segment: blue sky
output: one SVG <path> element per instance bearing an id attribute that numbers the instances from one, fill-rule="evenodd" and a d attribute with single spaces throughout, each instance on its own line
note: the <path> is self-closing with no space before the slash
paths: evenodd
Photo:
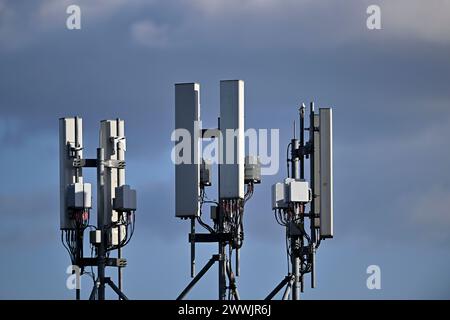
<path id="1" fill-rule="evenodd" d="M 205 127 L 214 127 L 219 110 L 219 81 L 223 79 L 243 79 L 246 87 L 246 128 L 279 128 L 282 146 L 290 139 L 292 121 L 299 103 L 314 100 L 318 106 L 334 107 L 335 238 L 322 244 L 317 257 L 317 289 L 307 288 L 303 298 L 333 299 L 450 298 L 450 183 L 448 138 L 450 134 L 450 4 L 445 1 L 314 1 L 310 0 L 186 1 L 101 0 L 93 1 L 0 1 L 0 139 L 1 143 L 0 228 L 0 299 L 71 299 L 75 294 L 64 287 L 69 259 L 59 239 L 58 117 L 76 115 L 83 116 L 86 157 L 95 157 L 100 119 L 121 117 L 126 120 L 127 150 L 127 181 L 138 190 L 139 206 L 135 236 L 124 252 L 129 262 L 124 275 L 126 293 L 133 299 L 173 299 L 189 281 L 188 224 L 174 217 L 174 170 L 170 158 L 174 111 L 174 82 L 200 82 L 202 116 Z M 246 239 L 242 253 L 241 276 L 238 281 L 241 297 L 262 299 L 286 273 L 283 231 L 275 222 L 270 206 L 270 186 L 286 176 L 283 164 L 277 175 L 264 177 L 246 211 Z M 188 297 L 216 299 L 216 274 L 213 270 Z M 82 30 L 66 30 L 66 6 L 77 3 L 82 9 Z M 366 6 L 375 3 L 381 7 L 382 30 L 371 31 L 366 28 Z M 366 267 L 373 264 L 380 265 L 382 274 L 382 290 L 366 289 Z M 216 248 L 206 245 L 198 248 L 198 263 L 206 262 Z M 91 285 L 88 278 L 83 281 L 83 295 L 87 297 Z M 92 172 L 85 176 L 94 184 L 96 175 Z M 279 157 L 284 164 L 284 146 Z"/>

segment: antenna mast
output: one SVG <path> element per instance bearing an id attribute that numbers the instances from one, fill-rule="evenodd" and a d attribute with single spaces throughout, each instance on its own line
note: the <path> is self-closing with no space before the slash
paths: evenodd
<path id="1" fill-rule="evenodd" d="M 259 158 L 255 156 L 245 156 L 244 131 L 244 82 L 240 80 L 220 81 L 220 117 L 218 121 L 218 127 L 214 129 L 202 129 L 197 125 L 200 121 L 199 84 L 194 83 L 180 84 L 175 84 L 175 137 L 178 142 L 183 133 L 189 132 L 193 146 L 190 150 L 183 150 L 183 154 L 188 151 L 193 162 L 189 163 L 176 158 L 176 217 L 191 219 L 191 231 L 189 238 L 191 245 L 191 281 L 178 297 L 177 301 L 183 299 L 208 270 L 217 262 L 219 266 L 218 271 L 218 300 L 232 299 L 236 300 L 240 299 L 236 284 L 236 278 L 239 274 L 240 255 L 239 251 L 244 241 L 243 216 L 245 203 L 252 197 L 254 185 L 261 182 L 261 170 Z M 202 139 L 218 139 L 219 144 L 218 187 L 218 201 L 208 199 L 206 195 L 206 188 L 212 185 L 212 163 L 200 156 L 199 149 Z M 218 253 L 213 255 L 206 265 L 195 276 L 195 244 L 204 242 L 209 243 L 216 242 L 218 246 Z M 213 225 L 209 225 L 203 221 L 205 203 L 210 205 L 210 215 Z M 196 221 L 209 232 L 207 233 L 196 233 Z M 234 252 L 236 272 L 233 271 L 232 252 Z M 176 157 L 180 156 L 176 151 Z M 231 129 L 233 134 L 229 134 Z"/>
<path id="2" fill-rule="evenodd" d="M 291 264 L 287 275 L 265 299 L 271 300 L 284 287 L 283 301 L 290 298 L 297 301 L 300 297 L 300 293 L 304 291 L 304 276 L 309 273 L 311 277 L 311 287 L 315 288 L 315 257 L 316 251 L 320 244 L 321 240 L 333 237 L 333 184 L 332 161 L 332 110 L 328 108 L 320 108 L 317 115 L 314 110 L 314 103 L 311 101 L 309 113 L 309 128 L 305 129 L 305 121 L 306 107 L 303 103 L 299 109 L 300 130 L 299 140 L 294 136 L 289 145 L 291 148 L 290 159 L 286 159 L 291 166 L 291 177 L 286 178 L 283 183 L 277 183 L 272 186 L 272 206 L 277 222 L 285 227 L 288 246 L 288 256 Z M 305 159 L 310 161 L 310 184 L 305 179 Z M 309 130 L 309 141 L 305 143 L 305 130 Z M 306 230 L 307 221 L 309 225 L 309 234 Z M 309 203 L 309 212 L 306 211 Z"/>
<path id="3" fill-rule="evenodd" d="M 76 300 L 79 300 L 81 292 L 79 284 L 81 275 L 88 274 L 92 277 L 94 284 L 89 300 L 105 300 L 105 286 L 109 285 L 121 300 L 128 299 L 122 291 L 122 268 L 126 266 L 127 261 L 122 256 L 121 250 L 130 240 L 134 232 L 136 204 L 136 191 L 125 184 L 125 160 L 126 142 L 124 132 L 124 121 L 119 119 L 102 121 L 100 129 L 100 146 L 97 150 L 97 157 L 93 159 L 83 159 L 82 118 L 60 118 L 60 225 L 62 241 L 71 258 L 73 271 L 77 276 Z M 90 222 L 90 211 L 92 207 L 92 199 L 91 184 L 83 182 L 82 168 L 97 168 L 97 226 L 93 226 Z M 91 256 L 86 258 L 83 251 L 84 232 L 89 229 Z M 119 287 L 105 274 L 106 267 L 117 267 Z M 97 267 L 97 277 L 91 272 L 86 271 L 87 267 Z M 109 257 L 110 253 L 117 250 L 117 258 Z"/>

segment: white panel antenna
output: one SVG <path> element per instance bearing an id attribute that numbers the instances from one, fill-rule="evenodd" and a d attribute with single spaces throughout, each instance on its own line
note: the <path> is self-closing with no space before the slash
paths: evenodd
<path id="1" fill-rule="evenodd" d="M 332 122 L 332 109 L 328 108 L 319 108 L 320 124 L 319 128 L 320 132 L 320 178 L 321 176 L 320 185 L 320 234 L 321 238 L 333 238 L 333 153 Z"/>
<path id="2" fill-rule="evenodd" d="M 100 223 L 104 225 L 109 225 L 114 222 L 117 223 L 119 219 L 119 215 L 117 211 L 113 209 L 113 199 L 116 197 L 115 192 L 116 188 L 125 185 L 125 169 L 124 169 L 126 145 L 126 140 L 124 132 L 124 121 L 119 119 L 114 120 L 103 120 L 100 124 L 100 139 L 99 144 L 104 153 L 105 167 L 105 171 L 103 177 L 104 181 L 103 194 L 103 205 L 104 211 L 98 218 Z M 118 227 L 112 227 L 108 236 L 111 245 L 118 245 L 119 233 Z M 125 239 L 126 235 L 126 230 L 124 226 L 121 226 L 120 234 L 120 238 Z"/>
<path id="3" fill-rule="evenodd" d="M 62 230 L 75 229 L 75 223 L 74 219 L 71 219 L 71 213 L 67 204 L 67 195 L 69 186 L 78 183 L 83 183 L 82 168 L 72 166 L 75 161 L 83 158 L 82 118 L 76 117 L 71 117 L 69 118 L 61 118 L 59 121 L 59 147 L 60 153 L 59 157 L 60 161 L 60 229 Z"/>
<path id="4" fill-rule="evenodd" d="M 244 198 L 244 164 L 245 158 L 244 127 L 244 82 L 240 80 L 228 80 L 220 82 L 220 129 L 222 137 L 222 143 L 220 149 L 223 154 L 220 158 L 224 162 L 220 166 L 220 198 L 229 199 Z"/>
<path id="5" fill-rule="evenodd" d="M 200 86 L 196 83 L 175 84 L 175 116 L 176 142 L 180 140 L 184 129 L 190 134 L 189 149 L 175 154 L 175 160 L 177 164 L 175 166 L 175 195 L 176 199 L 175 204 L 176 217 L 195 217 L 199 215 L 200 177 L 200 169 L 201 159 L 199 150 L 199 146 L 201 142 L 199 135 L 200 107 Z M 181 157 L 187 158 L 186 162 L 179 163 Z M 185 152 L 189 153 L 190 157 L 186 156 Z"/>

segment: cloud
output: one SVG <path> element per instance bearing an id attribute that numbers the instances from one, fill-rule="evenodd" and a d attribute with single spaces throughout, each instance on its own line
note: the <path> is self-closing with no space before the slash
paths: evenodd
<path id="1" fill-rule="evenodd" d="M 50 36 L 57 32 L 67 32 L 65 23 L 68 16 L 66 12 L 67 7 L 74 4 L 80 6 L 81 10 L 82 29 L 85 25 L 94 26 L 109 19 L 115 15 L 131 8 L 142 7 L 152 4 L 152 1 L 138 0 L 98 0 L 94 1 L 88 0 L 41 0 L 41 1 L 21 3 L 13 1 L 0 1 L 0 51 L 13 51 L 24 48 L 30 45 L 37 44 L 44 37 Z"/>
<path id="2" fill-rule="evenodd" d="M 48 21 L 49 23 L 53 23 L 61 18 L 67 18 L 66 8 L 71 5 L 76 5 L 80 6 L 82 13 L 86 13 L 86 18 L 91 19 L 97 19 L 108 18 L 121 11 L 123 9 L 127 7 L 140 6 L 144 4 L 152 3 L 152 1 L 136 0 L 98 0 L 94 1 L 88 0 L 46 0 L 40 1 L 40 5 L 37 9 L 37 17 L 42 21 Z"/>
<path id="3" fill-rule="evenodd" d="M 169 43 L 167 26 L 162 26 L 157 24 L 150 20 L 146 19 L 146 20 L 139 21 L 132 24 L 130 28 L 131 35 L 134 41 L 135 41 L 139 44 L 152 48 L 164 47 L 168 45 Z"/>
<path id="4" fill-rule="evenodd" d="M 335 138 L 335 168 L 341 168 L 335 170 L 335 211 L 336 235 L 353 238 L 372 238 L 382 231 L 383 237 L 377 241 L 388 243 L 394 242 L 419 243 L 425 239 L 439 245 L 448 246 L 448 236 L 450 229 L 450 218 L 449 209 L 445 210 L 448 204 L 448 193 L 450 186 L 448 139 L 450 135 L 450 109 L 441 109 L 450 102 L 429 102 L 430 109 L 426 112 L 437 116 L 420 116 L 423 102 L 409 103 L 410 110 L 403 108 L 399 110 L 404 115 L 397 121 L 399 125 L 391 131 L 386 130 L 386 122 L 378 125 L 378 133 L 368 130 L 361 140 Z M 400 121 L 411 124 L 405 128 L 400 129 Z M 352 130 L 353 135 L 357 135 L 362 129 Z M 348 219 L 353 220 L 351 225 L 347 224 Z M 343 208 L 351 208 L 348 212 Z"/>
<path id="5" fill-rule="evenodd" d="M 319 2 L 310 0 L 265 1 L 261 0 L 233 1 L 211 1 L 203 0 L 185 1 L 174 4 L 166 1 L 124 0 L 44 0 L 26 5 L 3 1 L 0 2 L 0 47 L 3 51 L 20 49 L 56 32 L 65 32 L 66 9 L 68 5 L 75 4 L 81 6 L 82 18 L 82 26 L 94 30 L 102 23 L 107 23 L 119 16 L 129 15 L 131 21 L 123 28 L 130 28 L 131 39 L 148 48 L 157 48 L 176 43 L 182 46 L 189 47 L 200 44 L 204 47 L 218 47 L 223 45 L 257 49 L 282 48 L 324 49 L 340 46 L 357 41 L 372 41 L 380 36 L 393 42 L 400 38 L 438 44 L 450 44 L 450 20 L 447 16 L 450 6 L 446 0 L 433 0 L 425 2 L 418 0 L 410 1 L 404 0 L 379 2 L 381 9 L 383 30 L 371 31 L 366 28 L 367 6 L 373 3 L 369 1 L 356 1 L 338 2 L 327 0 Z"/>
<path id="6" fill-rule="evenodd" d="M 421 193 L 415 195 L 408 203 L 408 211 L 411 216 L 411 222 L 413 222 L 417 228 L 421 230 L 422 235 L 440 243 L 449 241 L 450 235 L 450 186 L 438 182 L 434 185 L 424 187 Z"/>
<path id="7" fill-rule="evenodd" d="M 450 44 L 450 21 L 449 17 L 450 7 L 450 2 L 445 0 L 415 1 L 401 0 L 403 1 L 384 1 L 380 4 L 382 15 L 382 19 L 386 19 L 383 26 L 383 29 L 397 37 L 408 38 L 416 38 L 425 41 L 435 43 L 446 44 Z"/>
<path id="8" fill-rule="evenodd" d="M 381 2 L 383 29 L 379 32 L 368 31 L 365 23 L 367 2 L 305 1 L 158 1 L 149 6 L 143 1 L 73 1 L 82 5 L 82 33 L 69 33 L 65 28 L 65 1 L 0 1 L 0 138 L 3 148 L 1 162 L 3 183 L 0 192 L 1 212 L 15 212 L 3 216 L 3 235 L 25 242 L 42 233 L 43 228 L 36 228 L 36 219 L 58 237 L 58 117 L 78 114 L 84 118 L 85 156 L 93 158 L 98 142 L 98 120 L 119 117 L 126 119 L 127 151 L 127 182 L 138 190 L 138 231 L 142 229 L 142 241 L 133 241 L 129 246 L 139 255 L 159 248 L 152 237 L 163 243 L 170 242 L 185 250 L 187 267 L 189 225 L 174 218 L 173 167 L 170 161 L 170 134 L 173 128 L 173 83 L 183 81 L 201 82 L 202 118 L 207 126 L 216 126 L 219 97 L 218 80 L 226 78 L 243 78 L 246 82 L 246 127 L 279 128 L 282 146 L 290 140 L 292 119 L 297 119 L 296 105 L 313 98 L 319 106 L 333 106 L 335 123 L 335 212 L 336 238 L 322 245 L 320 256 L 321 280 L 342 252 L 346 254 L 340 265 L 346 273 L 339 284 L 329 283 L 338 293 L 343 283 L 359 283 L 347 267 L 358 259 L 354 251 L 375 247 L 384 254 L 396 244 L 397 260 L 386 257 L 396 269 L 393 278 L 402 274 L 399 266 L 405 257 L 404 248 L 421 245 L 446 268 L 449 262 L 434 245 L 438 243 L 447 250 L 444 234 L 448 234 L 447 205 L 450 155 L 447 139 L 450 135 L 449 52 L 439 19 L 432 19 L 437 7 L 429 9 L 427 25 L 417 22 L 417 30 L 406 28 L 413 17 L 410 10 L 403 22 L 393 20 L 409 6 L 390 9 L 387 2 Z M 270 209 L 270 185 L 286 176 L 282 165 L 279 175 L 265 178 L 246 208 L 246 244 L 248 267 L 254 268 L 255 258 L 251 253 L 262 248 L 281 257 L 274 265 L 284 266 L 283 229 L 276 224 Z M 62 248 L 49 241 L 38 245 L 67 259 Z M 166 252 L 175 265 L 181 265 L 180 251 L 172 248 Z M 95 182 L 95 171 L 85 170 L 86 181 Z M 426 270 L 427 266 L 410 263 L 412 272 Z M 398 298 L 404 297 L 409 287 L 398 285 Z M 367 250 L 364 261 L 371 260 L 376 252 Z M 348 244 L 357 240 L 359 247 L 349 249 Z M 247 287 L 256 293 L 253 279 Z M 280 150 L 280 160 L 284 162 L 285 150 Z M 1 249 L 14 250 L 6 242 Z M 429 292 L 436 286 L 427 282 Z M 431 214 L 424 212 L 427 207 L 433 208 Z M 7 46 L 14 50 L 5 52 Z"/>

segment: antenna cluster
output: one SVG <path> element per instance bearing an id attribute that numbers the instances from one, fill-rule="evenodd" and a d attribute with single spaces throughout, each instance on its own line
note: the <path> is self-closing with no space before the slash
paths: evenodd
<path id="1" fill-rule="evenodd" d="M 218 300 L 240 300 L 236 279 L 240 274 L 240 253 L 244 240 L 244 216 L 245 206 L 254 193 L 255 185 L 261 183 L 261 164 L 258 155 L 245 155 L 244 83 L 241 79 L 220 81 L 220 114 L 215 128 L 203 129 L 200 114 L 200 85 L 196 83 L 175 84 L 175 129 L 172 139 L 175 143 L 174 153 L 175 171 L 175 217 L 190 221 L 191 280 L 176 300 L 182 300 L 214 264 L 218 263 Z M 90 159 L 83 158 L 82 118 L 60 118 L 60 219 L 61 239 L 71 258 L 74 273 L 91 275 L 94 283 L 90 299 L 105 300 L 105 285 L 110 286 L 120 299 L 128 299 L 122 291 L 122 269 L 128 263 L 122 256 L 122 248 L 129 243 L 135 228 L 136 192 L 125 183 L 125 161 L 126 141 L 124 131 L 124 120 L 101 120 L 99 145 L 96 158 Z M 272 208 L 277 222 L 285 228 L 288 264 L 288 273 L 265 299 L 273 299 L 284 287 L 283 300 L 298 300 L 304 289 L 305 276 L 310 273 L 311 287 L 315 288 L 315 257 L 322 240 L 333 237 L 333 217 L 332 108 L 320 108 L 317 114 L 312 101 L 309 108 L 309 127 L 305 128 L 306 108 L 303 103 L 299 109 L 299 121 L 298 138 L 294 121 L 293 137 L 287 147 L 287 178 L 272 186 Z M 200 243 L 217 243 L 218 250 L 197 274 L 196 270 L 196 245 Z M 91 224 L 92 196 L 92 185 L 83 180 L 83 171 L 87 168 L 95 168 L 97 173 L 97 226 Z M 216 160 L 207 158 L 202 151 L 204 140 L 212 140 L 218 147 Z M 115 267 L 118 271 L 118 286 L 106 275 L 106 267 Z M 90 257 L 84 254 L 84 240 L 86 228 L 89 232 Z M 215 185 L 218 192 L 216 199 L 208 197 L 207 189 Z M 217 164 L 218 182 L 213 181 L 213 167 Z M 76 298 L 80 300 L 80 288 L 76 289 Z M 305 170 L 309 161 L 309 173 L 307 178 Z M 197 226 L 201 226 L 205 232 L 197 232 Z M 97 266 L 97 276 L 93 273 Z"/>
<path id="2" fill-rule="evenodd" d="M 311 277 L 311 287 L 315 288 L 315 256 L 322 239 L 333 238 L 333 183 L 332 160 L 332 108 L 320 108 L 318 115 L 314 110 L 314 103 L 311 101 L 309 113 L 309 128 L 305 128 L 305 104 L 301 106 L 299 110 L 300 121 L 299 138 L 297 140 L 294 124 L 294 136 L 287 148 L 287 177 L 283 182 L 274 184 L 272 188 L 272 207 L 277 222 L 285 228 L 288 260 L 290 264 L 287 275 L 265 299 L 269 300 L 285 287 L 283 301 L 291 296 L 293 300 L 298 300 L 304 289 L 304 276 L 309 273 Z M 310 173 L 309 177 L 310 183 L 305 178 L 305 160 L 309 160 Z M 305 142 L 305 131 L 309 132 L 309 140 Z"/>
<path id="3" fill-rule="evenodd" d="M 204 274 L 217 262 L 219 266 L 219 300 L 226 299 L 228 291 L 228 298 L 239 299 L 239 295 L 236 284 L 236 276 L 239 276 L 240 250 L 244 240 L 244 232 L 243 221 L 245 204 L 252 197 L 254 190 L 254 185 L 261 182 L 261 167 L 257 156 L 245 156 L 244 131 L 244 82 L 240 80 L 220 81 L 220 115 L 217 128 L 209 129 L 203 129 L 199 126 L 200 120 L 200 85 L 196 83 L 175 84 L 175 123 L 176 135 L 175 140 L 179 142 L 181 134 L 187 130 L 191 139 L 188 149 L 182 151 L 191 153 L 190 161 L 178 161 L 181 154 L 176 154 L 176 167 L 175 171 L 176 189 L 176 217 L 191 219 L 191 232 L 188 237 L 191 244 L 191 274 L 192 280 L 177 298 L 182 300 Z M 206 195 L 206 189 L 212 185 L 211 172 L 212 166 L 209 159 L 202 159 L 199 150 L 202 139 L 218 139 L 219 150 L 218 177 L 218 200 L 210 200 Z M 209 261 L 197 275 L 195 271 L 195 244 L 204 242 L 218 242 L 218 253 L 213 255 Z M 203 221 L 205 204 L 210 204 L 210 215 L 213 225 L 209 225 Z M 196 233 L 196 222 L 207 230 L 207 233 Z M 232 262 L 234 252 L 235 272 Z"/>
<path id="4" fill-rule="evenodd" d="M 97 150 L 97 157 L 93 159 L 84 159 L 83 152 L 82 119 L 78 117 L 60 118 L 60 219 L 61 239 L 70 256 L 73 268 L 73 272 L 79 275 L 87 274 L 92 277 L 94 285 L 90 295 L 91 300 L 105 300 L 105 284 L 109 285 L 120 299 L 128 299 L 122 291 L 122 268 L 126 266 L 127 261 L 122 256 L 122 249 L 130 240 L 134 232 L 136 204 L 136 191 L 125 184 L 125 161 L 126 141 L 124 133 L 124 121 L 119 119 L 101 121 L 100 128 L 100 146 Z M 97 170 L 97 227 L 90 223 L 92 204 L 92 188 L 90 183 L 83 182 L 83 172 L 84 168 L 93 168 Z M 106 267 L 116 267 L 118 271 L 118 287 L 105 273 Z M 88 258 L 84 256 L 84 232 L 89 228 L 89 241 L 91 249 L 91 254 Z M 80 299 L 80 290 L 79 285 L 76 290 L 76 300 Z M 118 251 L 115 258 L 110 256 L 112 251 Z M 93 266 L 97 267 L 97 275 L 94 274 Z M 90 272 L 85 269 L 91 268 Z"/>

